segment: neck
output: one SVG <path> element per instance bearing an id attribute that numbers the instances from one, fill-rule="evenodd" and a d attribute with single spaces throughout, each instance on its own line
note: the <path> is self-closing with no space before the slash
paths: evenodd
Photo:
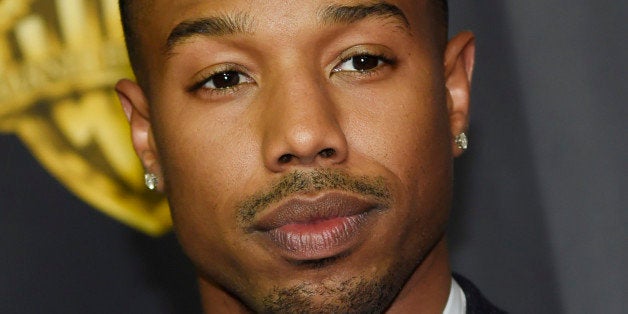
<path id="1" fill-rule="evenodd" d="M 451 287 L 451 272 L 445 236 L 436 245 L 421 264 L 412 275 L 387 312 L 388 314 L 397 313 L 442 313 L 446 305 Z"/>
<path id="2" fill-rule="evenodd" d="M 202 308 L 203 306 L 204 313 L 229 314 L 241 314 L 250 313 L 250 311 L 236 298 L 224 290 L 203 278 L 202 276 L 199 276 L 199 286 Z"/>
<path id="3" fill-rule="evenodd" d="M 446 305 L 451 287 L 451 272 L 449 264 L 447 246 L 444 236 L 435 246 L 411 276 L 387 312 L 392 314 L 401 313 L 442 313 Z M 199 276 L 199 286 L 202 304 L 205 313 L 251 313 L 248 309 L 235 297 L 216 285 Z"/>

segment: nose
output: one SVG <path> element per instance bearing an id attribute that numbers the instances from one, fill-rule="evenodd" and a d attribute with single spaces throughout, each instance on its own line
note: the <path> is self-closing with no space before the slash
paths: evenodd
<path id="1" fill-rule="evenodd" d="M 274 172 L 281 172 L 296 167 L 328 167 L 342 163 L 347 157 L 348 150 L 347 141 L 339 120 L 338 106 L 334 103 L 324 87 L 323 82 L 319 82 L 311 76 L 301 75 L 275 85 L 271 92 L 263 114 L 265 123 L 263 134 L 262 149 L 263 157 L 266 168 Z"/>

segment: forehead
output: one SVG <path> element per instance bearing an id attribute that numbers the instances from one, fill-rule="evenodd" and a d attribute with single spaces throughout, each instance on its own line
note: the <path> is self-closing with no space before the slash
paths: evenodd
<path id="1" fill-rule="evenodd" d="M 180 23 L 200 18 L 221 15 L 246 17 L 251 28 L 272 29 L 272 31 L 291 30 L 304 26 L 304 22 L 313 20 L 320 16 L 327 8 L 337 6 L 371 6 L 383 5 L 398 8 L 401 13 L 411 24 L 426 19 L 428 8 L 426 4 L 432 0 L 352 0 L 348 1 L 334 0 L 307 1 L 273 0 L 231 0 L 227 1 L 187 0 L 174 1 L 166 0 L 134 0 L 141 4 L 135 7 L 137 20 L 136 29 L 140 36 L 146 39 L 159 39 L 163 42 Z"/>
<path id="2" fill-rule="evenodd" d="M 151 15 L 156 13 L 162 16 L 169 16 L 174 17 L 188 14 L 203 13 L 198 10 L 220 12 L 234 9 L 249 10 L 255 13 L 263 14 L 266 8 L 272 8 L 272 15 L 288 17 L 281 9 L 283 8 L 289 8 L 292 13 L 297 14 L 301 11 L 310 11 L 314 8 L 322 8 L 333 5 L 350 6 L 364 5 L 387 4 L 403 7 L 419 6 L 423 3 L 438 0 L 311 0 L 307 1 L 297 0 L 231 0 L 227 1 L 221 0 L 180 0 L 176 1 L 164 0 L 128 0 L 135 4 L 136 8 L 147 11 L 151 11 Z"/>

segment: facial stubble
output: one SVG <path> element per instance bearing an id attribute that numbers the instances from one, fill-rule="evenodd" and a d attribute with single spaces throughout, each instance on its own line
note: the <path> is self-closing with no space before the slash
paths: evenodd
<path id="1" fill-rule="evenodd" d="M 400 258 L 398 263 L 392 266 L 383 274 L 364 273 L 348 278 L 333 276 L 319 282 L 301 282 L 292 286 L 285 287 L 275 286 L 254 304 L 248 304 L 257 311 L 268 313 L 381 313 L 388 308 L 420 262 L 415 259 Z M 253 221 L 257 215 L 273 204 L 293 195 L 313 193 L 327 190 L 344 191 L 377 200 L 386 209 L 394 201 L 384 178 L 380 177 L 353 176 L 339 170 L 320 169 L 309 172 L 296 171 L 288 174 L 266 191 L 254 195 L 245 199 L 238 207 L 238 219 L 244 228 Z M 310 262 L 308 267 L 315 267 L 320 270 L 342 261 L 343 257 L 330 260 Z"/>
<path id="2" fill-rule="evenodd" d="M 292 287 L 282 288 L 277 287 L 262 300 L 264 312 L 269 313 L 380 313 L 387 309 L 403 286 L 406 278 L 396 271 L 396 267 L 391 267 L 388 273 L 379 278 L 370 278 L 364 275 L 343 280 L 330 280 L 320 283 L 303 282 Z"/>

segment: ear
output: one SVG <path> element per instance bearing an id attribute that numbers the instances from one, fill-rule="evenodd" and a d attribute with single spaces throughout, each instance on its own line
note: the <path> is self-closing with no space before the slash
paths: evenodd
<path id="1" fill-rule="evenodd" d="M 448 93 L 447 98 L 447 102 L 449 115 L 452 149 L 455 157 L 459 156 L 464 152 L 453 141 L 456 135 L 467 131 L 469 119 L 470 94 L 475 55 L 475 37 L 471 32 L 465 31 L 451 39 L 447 46 L 444 57 L 445 77 L 445 82 Z"/>
<path id="2" fill-rule="evenodd" d="M 127 119 L 130 125 L 133 146 L 147 173 L 151 173 L 157 176 L 158 180 L 157 189 L 162 192 L 165 188 L 162 170 L 159 161 L 151 125 L 149 105 L 147 99 L 140 86 L 136 83 L 127 79 L 122 79 L 114 86 Z"/>

